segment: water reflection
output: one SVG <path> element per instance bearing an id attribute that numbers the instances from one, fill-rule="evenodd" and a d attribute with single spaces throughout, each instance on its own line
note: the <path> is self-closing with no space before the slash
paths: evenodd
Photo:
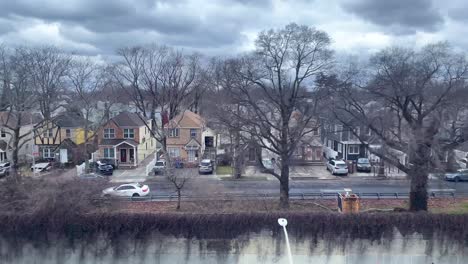
<path id="1" fill-rule="evenodd" d="M 155 234 L 148 239 L 129 239 L 123 238 L 111 239 L 102 236 L 90 241 L 70 241 L 49 239 L 48 243 L 35 243 L 2 239 L 0 251 L 1 263 L 101 263 L 105 264 L 118 263 L 204 263 L 288 263 L 286 253 L 285 242 L 281 236 L 277 236 L 270 232 L 264 232 L 257 234 L 243 235 L 231 240 L 219 239 L 208 239 L 198 240 Z M 291 235 L 291 242 L 292 252 L 295 263 L 336 264 L 456 264 L 467 263 L 468 255 L 467 246 L 444 239 L 430 236 L 413 235 L 405 237 L 396 232 L 393 238 L 371 241 L 364 239 L 329 238 L 325 239 L 305 238 L 297 238 Z"/>

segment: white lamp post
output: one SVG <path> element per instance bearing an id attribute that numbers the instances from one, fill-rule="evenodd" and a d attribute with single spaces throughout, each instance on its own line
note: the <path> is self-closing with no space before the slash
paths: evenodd
<path id="1" fill-rule="evenodd" d="M 286 227 L 288 222 L 287 221 L 285 218 L 279 218 L 278 220 L 278 224 L 283 227 L 284 234 L 285 234 L 287 250 L 288 254 L 289 263 L 292 264 L 293 264 L 291 249 L 290 247 L 288 235 Z"/>

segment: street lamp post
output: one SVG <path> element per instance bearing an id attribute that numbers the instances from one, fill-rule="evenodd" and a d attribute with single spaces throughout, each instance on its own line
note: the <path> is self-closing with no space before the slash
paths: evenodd
<path id="1" fill-rule="evenodd" d="M 278 224 L 283 227 L 284 234 L 285 234 L 287 250 L 289 262 L 291 264 L 293 264 L 293 262 L 291 250 L 290 246 L 289 241 L 288 235 L 286 227 L 288 222 L 287 221 L 285 218 L 279 218 L 278 220 Z"/>

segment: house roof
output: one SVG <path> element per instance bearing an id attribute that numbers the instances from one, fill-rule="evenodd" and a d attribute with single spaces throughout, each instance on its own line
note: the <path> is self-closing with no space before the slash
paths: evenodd
<path id="1" fill-rule="evenodd" d="M 187 110 L 182 113 L 178 115 L 171 120 L 170 121 L 170 126 L 174 127 L 178 126 L 179 127 L 200 127 L 204 126 L 205 122 L 205 120 L 199 115 L 191 111 Z"/>
<path id="2" fill-rule="evenodd" d="M 20 125 L 22 126 L 39 123 L 42 119 L 42 116 L 38 113 L 21 112 L 21 120 Z M 7 125 L 11 127 L 15 127 L 17 122 L 17 114 L 11 113 L 7 111 L 1 111 L 0 114 L 0 125 Z"/>
<path id="3" fill-rule="evenodd" d="M 125 143 L 126 143 L 133 146 L 137 146 L 138 144 L 135 140 L 129 139 L 103 139 L 100 143 L 99 145 L 115 146 L 118 145 Z"/>
<path id="4" fill-rule="evenodd" d="M 146 125 L 142 118 L 139 114 L 126 111 L 124 111 L 117 115 L 111 119 L 114 122 L 119 126 L 124 127 L 139 127 L 144 126 Z"/>
<path id="5" fill-rule="evenodd" d="M 85 119 L 78 113 L 63 113 L 53 118 L 53 122 L 54 122 L 60 127 L 79 127 L 84 126 L 85 122 L 86 124 L 86 119 Z"/>

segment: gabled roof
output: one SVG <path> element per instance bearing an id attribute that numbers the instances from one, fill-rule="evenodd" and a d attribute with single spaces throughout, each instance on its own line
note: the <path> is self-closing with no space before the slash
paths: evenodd
<path id="1" fill-rule="evenodd" d="M 144 126 L 146 125 L 142 118 L 139 114 L 130 112 L 124 111 L 112 118 L 111 120 L 119 126 L 122 127 L 139 127 Z"/>
<path id="2" fill-rule="evenodd" d="M 22 126 L 39 123 L 42 119 L 42 116 L 38 113 L 21 112 L 21 120 L 20 125 Z M 1 112 L 0 113 L 0 126 L 5 125 L 7 125 L 11 127 L 15 127 L 16 125 L 17 119 L 17 115 L 13 113 L 11 113 L 7 111 L 3 111 Z"/>
<path id="3" fill-rule="evenodd" d="M 138 144 L 135 140 L 129 139 L 103 139 L 100 143 L 99 145 L 114 146 L 120 145 L 126 143 L 132 146 L 137 146 Z"/>
<path id="4" fill-rule="evenodd" d="M 204 126 L 205 122 L 205 120 L 199 115 L 188 110 L 187 110 L 180 114 L 175 117 L 169 122 L 171 127 L 200 127 Z"/>
<path id="5" fill-rule="evenodd" d="M 69 127 L 71 128 L 80 127 L 84 126 L 87 121 L 78 113 L 63 113 L 53 118 L 53 122 L 58 125 L 56 126 L 63 127 Z"/>
<path id="6" fill-rule="evenodd" d="M 201 145 L 195 138 L 191 138 L 191 139 L 185 146 L 186 149 L 197 149 L 201 147 Z"/>

